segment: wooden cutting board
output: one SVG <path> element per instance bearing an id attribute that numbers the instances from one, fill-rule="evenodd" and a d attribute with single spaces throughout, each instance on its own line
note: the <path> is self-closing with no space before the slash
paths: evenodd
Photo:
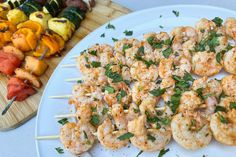
<path id="1" fill-rule="evenodd" d="M 87 13 L 86 19 L 82 22 L 80 27 L 75 33 L 70 41 L 66 44 L 66 48 L 62 53 L 62 57 L 56 57 L 49 59 L 44 60 L 49 63 L 50 66 L 46 73 L 39 79 L 43 82 L 43 87 L 39 90 L 37 94 L 28 98 L 28 99 L 23 102 L 15 102 L 12 106 L 4 116 L 0 115 L 0 131 L 4 131 L 8 130 L 13 129 L 19 126 L 36 115 L 39 103 L 45 86 L 53 71 L 60 61 L 70 50 L 73 47 L 82 39 L 91 32 L 100 26 L 109 21 L 113 19 L 131 12 L 130 10 L 115 3 L 111 2 L 111 0 L 96 0 L 96 5 L 91 12 Z M 8 100 L 6 99 L 7 91 L 7 82 L 8 78 L 6 76 L 0 75 L 0 114 L 7 104 Z"/>

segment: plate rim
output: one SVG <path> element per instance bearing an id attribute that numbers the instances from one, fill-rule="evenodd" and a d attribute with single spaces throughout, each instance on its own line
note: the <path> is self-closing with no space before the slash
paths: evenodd
<path id="1" fill-rule="evenodd" d="M 94 32 L 96 32 L 100 29 L 107 25 L 108 23 L 112 23 L 129 18 L 135 15 L 153 11 L 153 10 L 164 9 L 179 8 L 177 7 L 182 8 L 193 7 L 202 8 L 207 9 L 205 8 L 211 9 L 220 10 L 224 12 L 228 12 L 236 14 L 236 11 L 235 11 L 231 9 L 215 6 L 208 5 L 192 4 L 178 4 L 174 5 L 167 5 L 159 6 L 143 9 L 138 11 L 134 11 L 125 15 L 118 17 L 107 22 L 97 28 L 91 32 L 76 44 L 64 57 L 58 64 L 51 75 L 45 87 L 40 100 L 38 107 L 35 124 L 35 130 L 34 128 L 35 133 L 35 137 L 37 137 L 39 125 L 38 124 L 41 107 L 43 103 L 44 98 L 47 90 L 48 89 L 50 84 L 51 84 L 53 75 L 57 72 L 60 65 L 60 64 L 66 60 L 68 55 L 83 41 L 90 37 L 91 36 L 93 36 Z M 40 157 L 39 147 L 39 143 L 37 139 L 35 138 L 34 140 L 35 142 L 37 157 Z"/>

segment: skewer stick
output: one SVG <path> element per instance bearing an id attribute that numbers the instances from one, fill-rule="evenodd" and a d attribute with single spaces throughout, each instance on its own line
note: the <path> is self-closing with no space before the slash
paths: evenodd
<path id="1" fill-rule="evenodd" d="M 74 95 L 61 95 L 57 96 L 49 96 L 50 99 L 67 99 L 72 97 Z"/>
<path id="2" fill-rule="evenodd" d="M 14 96 L 8 103 L 7 105 L 2 112 L 2 116 L 3 114 L 4 116 L 13 104 L 17 97 L 18 96 Z M 43 60 L 48 50 L 48 48 L 46 48 L 46 49 L 40 57 L 39 60 Z M 28 81 L 29 80 L 25 80 L 24 83 L 27 83 Z M 31 70 L 30 74 L 34 73 L 32 71 Z"/>
<path id="3" fill-rule="evenodd" d="M 34 138 L 37 140 L 53 140 L 58 139 L 61 137 L 58 135 L 52 135 L 48 136 L 38 136 Z"/>
<path id="4" fill-rule="evenodd" d="M 81 80 L 81 78 L 77 77 L 79 78 L 71 78 L 64 80 L 67 82 L 78 82 L 76 81 Z"/>
<path id="5" fill-rule="evenodd" d="M 72 68 L 76 67 L 76 64 L 64 64 L 59 67 L 63 68 Z"/>

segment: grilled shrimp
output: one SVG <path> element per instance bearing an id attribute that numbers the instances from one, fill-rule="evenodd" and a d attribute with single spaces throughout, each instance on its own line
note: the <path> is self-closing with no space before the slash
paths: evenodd
<path id="1" fill-rule="evenodd" d="M 201 99 L 199 98 L 197 93 L 193 91 L 187 91 L 183 93 L 180 99 L 179 112 L 192 111 L 193 111 L 199 107 L 202 103 Z"/>
<path id="2" fill-rule="evenodd" d="M 233 97 L 228 97 L 221 99 L 219 106 L 225 107 L 225 111 L 219 111 L 214 114 L 213 115 L 210 122 L 210 126 L 213 133 L 213 135 L 217 141 L 223 144 L 227 145 L 236 146 L 236 106 L 235 108 L 236 99 Z"/>
<path id="3" fill-rule="evenodd" d="M 113 48 L 109 45 L 105 44 L 101 45 L 97 44 L 95 45 L 94 45 L 90 48 L 84 52 L 82 52 L 80 56 L 77 59 L 77 66 L 82 74 L 91 73 L 91 70 L 92 72 L 94 68 L 103 67 L 107 65 L 109 63 L 113 61 Z"/>
<path id="4" fill-rule="evenodd" d="M 178 114 L 174 116 L 171 122 L 171 128 L 174 140 L 180 145 L 186 149 L 196 150 L 206 146 L 209 144 L 212 138 L 212 135 L 208 121 L 203 117 L 199 117 L 199 115 L 193 116 L 184 115 L 183 113 L 178 113 Z"/>
<path id="5" fill-rule="evenodd" d="M 128 126 L 128 131 L 134 135 L 130 140 L 133 145 L 138 148 L 144 151 L 155 151 L 163 149 L 169 142 L 171 138 L 171 131 L 168 129 L 161 128 L 159 129 L 153 129 L 155 128 L 147 129 L 146 126 L 147 121 L 145 115 L 142 115 L 137 118 L 131 121 L 129 121 Z"/>
<path id="6" fill-rule="evenodd" d="M 127 133 L 127 124 L 126 117 L 125 117 L 122 105 L 118 104 L 117 104 L 112 107 L 112 114 L 114 118 L 115 123 L 118 129 L 118 131 L 115 131 L 114 127 L 111 120 L 108 117 L 98 128 L 97 133 L 98 139 L 100 142 L 105 148 L 112 149 L 114 150 L 119 149 L 125 146 L 129 143 L 128 139 L 120 139 L 119 137 Z"/>
<path id="7" fill-rule="evenodd" d="M 174 94 L 175 80 L 171 77 L 165 77 L 167 78 L 163 78 L 161 83 L 160 86 L 161 89 L 166 89 L 165 93 L 162 95 L 162 97 L 164 101 L 165 102 L 169 102 L 171 100 L 171 96 Z"/>
<path id="8" fill-rule="evenodd" d="M 174 60 L 170 58 L 166 59 L 161 59 L 160 63 L 159 64 L 159 74 L 160 78 L 164 79 L 165 78 L 172 76 L 172 75 L 174 68 L 173 69 Z"/>
<path id="9" fill-rule="evenodd" d="M 111 89 L 112 90 L 106 90 L 106 86 L 105 89 L 105 92 L 104 99 L 106 103 L 110 106 L 114 105 L 112 104 L 120 103 L 124 105 L 125 104 L 129 104 L 131 101 L 131 97 L 132 99 L 130 89 L 126 83 L 124 82 L 120 82 L 118 83 L 111 84 L 108 86 L 107 87 Z"/>
<path id="10" fill-rule="evenodd" d="M 189 73 L 191 72 L 191 64 L 190 60 L 185 57 L 181 57 L 177 60 L 175 60 L 174 64 L 175 68 L 175 71 L 174 69 L 173 74 L 181 77 L 185 77 L 184 76 L 186 72 Z"/>
<path id="11" fill-rule="evenodd" d="M 211 31 L 216 31 L 216 24 L 212 21 L 205 18 L 203 18 L 195 24 L 195 28 L 198 36 L 198 42 L 199 42 L 203 39 L 207 37 Z"/>
<path id="12" fill-rule="evenodd" d="M 129 107 L 128 112 L 126 116 L 127 120 L 129 121 L 133 120 L 138 117 L 140 113 L 140 109 L 139 108 L 135 103 L 131 103 Z"/>
<path id="13" fill-rule="evenodd" d="M 196 32 L 195 29 L 189 26 L 185 26 L 187 27 L 177 27 L 172 30 L 171 33 L 172 38 L 174 38 L 172 44 L 172 48 L 174 52 L 177 52 L 182 55 L 180 56 L 184 56 L 189 60 L 191 60 L 191 52 L 193 51 L 198 39 L 196 38 L 198 37 Z"/>
<path id="14" fill-rule="evenodd" d="M 197 52 L 193 55 L 192 60 L 192 70 L 194 74 L 201 76 L 212 76 L 218 73 L 219 73 L 222 68 L 222 66 L 221 64 L 217 62 L 216 58 L 216 54 L 213 52 L 209 52 L 206 51 L 202 52 Z"/>
<path id="15" fill-rule="evenodd" d="M 79 103 L 89 103 L 94 101 L 94 99 L 100 100 L 101 101 L 103 97 L 102 91 L 100 86 L 95 85 L 87 82 L 85 82 L 78 84 L 74 85 L 72 92 L 72 96 L 69 101 L 70 104 L 79 105 L 81 104 Z"/>
<path id="16" fill-rule="evenodd" d="M 151 114 L 151 115 L 155 115 L 156 113 L 156 112 L 155 108 L 157 103 L 156 99 L 152 97 L 147 97 L 149 98 L 144 99 L 139 106 L 139 107 L 141 114 L 145 114 L 147 112 Z"/>
<path id="17" fill-rule="evenodd" d="M 96 138 L 93 134 L 96 130 L 95 129 L 90 123 L 86 123 L 82 121 L 79 121 L 76 125 L 76 123 L 69 122 L 62 126 L 61 130 L 60 131 L 60 140 L 61 142 L 68 151 L 75 155 L 79 155 L 87 151 L 92 147 L 94 143 Z"/>
<path id="18" fill-rule="evenodd" d="M 171 57 L 173 58 L 174 57 L 173 54 L 166 55 L 165 53 L 168 51 L 171 51 L 171 40 L 169 34 L 165 32 L 162 32 L 158 33 L 149 33 L 144 35 L 144 39 L 143 43 L 145 55 L 146 59 L 151 59 L 157 62 L 159 62 L 161 59 Z"/>
<path id="19" fill-rule="evenodd" d="M 223 60 L 224 64 L 223 63 L 224 67 L 224 70 L 231 74 L 232 74 L 236 75 L 236 49 L 234 48 L 230 50 L 224 54 Z"/>
<path id="20" fill-rule="evenodd" d="M 224 77 L 221 81 L 222 88 L 224 92 L 227 96 L 235 97 L 236 95 L 236 75 L 228 75 Z"/>
<path id="21" fill-rule="evenodd" d="M 139 104 L 144 100 L 150 97 L 155 99 L 156 101 L 156 103 L 159 99 L 159 97 L 157 97 L 153 96 L 150 92 L 151 91 L 158 88 L 158 85 L 156 83 L 152 82 L 135 82 L 131 90 L 132 96 L 133 101 L 137 104 Z"/>
<path id="22" fill-rule="evenodd" d="M 132 66 L 130 69 L 130 72 L 133 79 L 140 81 L 148 81 L 146 82 L 155 81 L 158 77 L 158 66 L 153 64 L 148 67 L 143 61 L 136 61 Z"/>
<path id="23" fill-rule="evenodd" d="M 228 18 L 227 18 L 224 24 L 226 31 L 226 33 L 228 36 L 236 41 L 236 19 L 234 17 L 230 17 Z"/>

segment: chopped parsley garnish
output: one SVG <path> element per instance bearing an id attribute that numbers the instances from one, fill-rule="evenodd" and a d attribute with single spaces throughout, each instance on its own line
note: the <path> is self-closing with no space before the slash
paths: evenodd
<path id="1" fill-rule="evenodd" d="M 102 111 L 102 115 L 106 115 L 109 110 L 107 107 L 104 107 Z"/>
<path id="2" fill-rule="evenodd" d="M 149 140 L 151 140 L 153 142 L 157 139 L 153 136 L 149 134 L 147 134 L 148 141 Z"/>
<path id="3" fill-rule="evenodd" d="M 117 139 L 121 140 L 125 140 L 129 139 L 135 135 L 129 132 L 126 133 L 118 137 Z"/>
<path id="4" fill-rule="evenodd" d="M 236 109 L 236 102 L 230 102 L 230 104 L 229 108 L 232 109 Z"/>
<path id="5" fill-rule="evenodd" d="M 142 58 L 143 57 L 137 54 L 136 53 L 134 58 L 137 60 L 141 61 L 146 64 L 146 65 L 148 68 L 152 65 L 156 65 L 157 63 L 151 60 L 148 61 Z"/>
<path id="6" fill-rule="evenodd" d="M 168 48 L 162 52 L 162 53 L 165 58 L 169 58 L 169 57 L 172 52 L 172 48 L 170 47 Z"/>
<path id="7" fill-rule="evenodd" d="M 215 94 L 211 93 L 207 93 L 209 94 L 203 95 L 202 99 L 203 97 L 203 100 L 205 100 L 209 97 L 213 96 Z"/>
<path id="8" fill-rule="evenodd" d="M 113 42 L 119 41 L 118 40 L 118 39 L 112 37 Z"/>
<path id="9" fill-rule="evenodd" d="M 105 37 L 105 33 L 104 33 L 99 36 L 103 38 Z"/>
<path id="10" fill-rule="evenodd" d="M 60 147 L 58 147 L 54 149 L 60 154 L 63 154 L 64 152 L 64 150 Z"/>
<path id="11" fill-rule="evenodd" d="M 151 93 L 153 95 L 158 97 L 159 96 L 160 96 L 165 93 L 166 89 L 164 88 L 165 89 L 157 88 L 159 89 L 154 89 L 148 92 Z"/>
<path id="12" fill-rule="evenodd" d="M 117 101 L 120 102 L 122 98 L 126 96 L 127 95 L 126 91 L 122 90 L 118 93 L 117 97 Z"/>
<path id="13" fill-rule="evenodd" d="M 92 125 L 96 126 L 100 123 L 99 119 L 99 116 L 97 115 L 92 115 L 91 120 L 90 121 Z"/>
<path id="14" fill-rule="evenodd" d="M 165 153 L 166 154 L 169 150 L 169 147 L 168 149 L 164 150 L 166 149 L 162 149 L 159 153 L 158 157 L 163 157 Z"/>
<path id="15" fill-rule="evenodd" d="M 218 52 L 220 53 L 217 53 L 216 57 L 216 61 L 220 64 L 221 64 L 221 61 L 223 56 L 222 52 Z"/>
<path id="16" fill-rule="evenodd" d="M 91 66 L 95 68 L 100 67 L 101 67 L 101 62 L 93 61 L 91 62 Z"/>
<path id="17" fill-rule="evenodd" d="M 97 56 L 97 51 L 95 50 L 91 50 L 93 51 L 88 51 L 88 53 L 92 55 Z"/>
<path id="18" fill-rule="evenodd" d="M 122 76 L 118 73 L 117 72 L 113 72 L 111 68 L 110 70 L 110 64 L 109 64 L 105 66 L 106 72 L 105 70 L 105 74 L 108 78 L 112 79 L 112 83 L 115 83 L 123 81 L 123 80 Z"/>
<path id="19" fill-rule="evenodd" d="M 84 131 L 83 130 L 84 136 L 85 137 L 83 138 L 88 139 L 87 133 Z"/>
<path id="20" fill-rule="evenodd" d="M 79 84 L 83 82 L 82 80 L 77 80 L 78 85 Z"/>
<path id="21" fill-rule="evenodd" d="M 144 152 L 142 150 L 135 156 L 138 157 Z"/>
<path id="22" fill-rule="evenodd" d="M 221 18 L 217 17 L 216 17 L 212 20 L 216 25 L 217 27 L 221 27 L 223 22 L 223 20 Z"/>
<path id="23" fill-rule="evenodd" d="M 105 91 L 106 91 L 110 94 L 115 93 L 115 89 L 112 87 L 108 85 L 109 86 L 105 86 Z"/>
<path id="24" fill-rule="evenodd" d="M 165 118 L 161 118 L 160 121 L 163 125 L 167 125 L 166 126 L 170 124 L 171 120 L 170 118 L 166 117 Z"/>
<path id="25" fill-rule="evenodd" d="M 140 109 L 139 108 L 135 108 L 133 109 L 134 113 L 140 113 Z"/>
<path id="26" fill-rule="evenodd" d="M 132 36 L 133 35 L 133 31 L 129 30 L 130 31 L 126 30 L 123 32 L 126 36 Z"/>
<path id="27" fill-rule="evenodd" d="M 164 27 L 161 25 L 159 25 L 159 28 L 163 29 Z"/>
<path id="28" fill-rule="evenodd" d="M 216 106 L 215 111 L 216 112 L 220 111 L 225 112 L 227 111 L 225 107 L 221 106 Z"/>
<path id="29" fill-rule="evenodd" d="M 124 52 L 126 51 L 124 50 L 131 48 L 132 46 L 132 44 L 124 44 L 122 50 Z"/>
<path id="30" fill-rule="evenodd" d="M 232 49 L 234 47 L 229 44 L 228 45 L 226 48 L 226 51 L 228 51 Z"/>
<path id="31" fill-rule="evenodd" d="M 162 18 L 162 15 L 160 15 L 159 18 Z"/>
<path id="32" fill-rule="evenodd" d="M 66 118 L 64 118 L 58 121 L 58 123 L 62 125 L 66 125 L 64 124 L 68 123 L 68 119 Z"/>
<path id="33" fill-rule="evenodd" d="M 171 98 L 170 102 L 167 103 L 168 107 L 169 105 L 173 113 L 176 113 L 176 111 L 179 106 L 180 102 L 181 94 L 175 94 L 171 96 Z"/>
<path id="34" fill-rule="evenodd" d="M 144 55 L 144 46 L 143 46 L 139 47 L 139 48 L 137 52 L 139 55 Z"/>
<path id="35" fill-rule="evenodd" d="M 129 80 L 125 80 L 123 81 L 127 84 L 125 85 L 130 85 L 131 83 L 131 81 Z"/>
<path id="36" fill-rule="evenodd" d="M 108 26 L 107 24 L 106 29 L 115 29 L 115 26 L 110 23 L 108 23 Z"/>
<path id="37" fill-rule="evenodd" d="M 221 123 L 227 124 L 228 122 L 228 121 L 225 117 L 218 113 L 219 118 Z"/>
<path id="38" fill-rule="evenodd" d="M 179 13 L 180 15 L 179 11 L 173 10 L 172 13 L 177 17 L 179 17 Z"/>

